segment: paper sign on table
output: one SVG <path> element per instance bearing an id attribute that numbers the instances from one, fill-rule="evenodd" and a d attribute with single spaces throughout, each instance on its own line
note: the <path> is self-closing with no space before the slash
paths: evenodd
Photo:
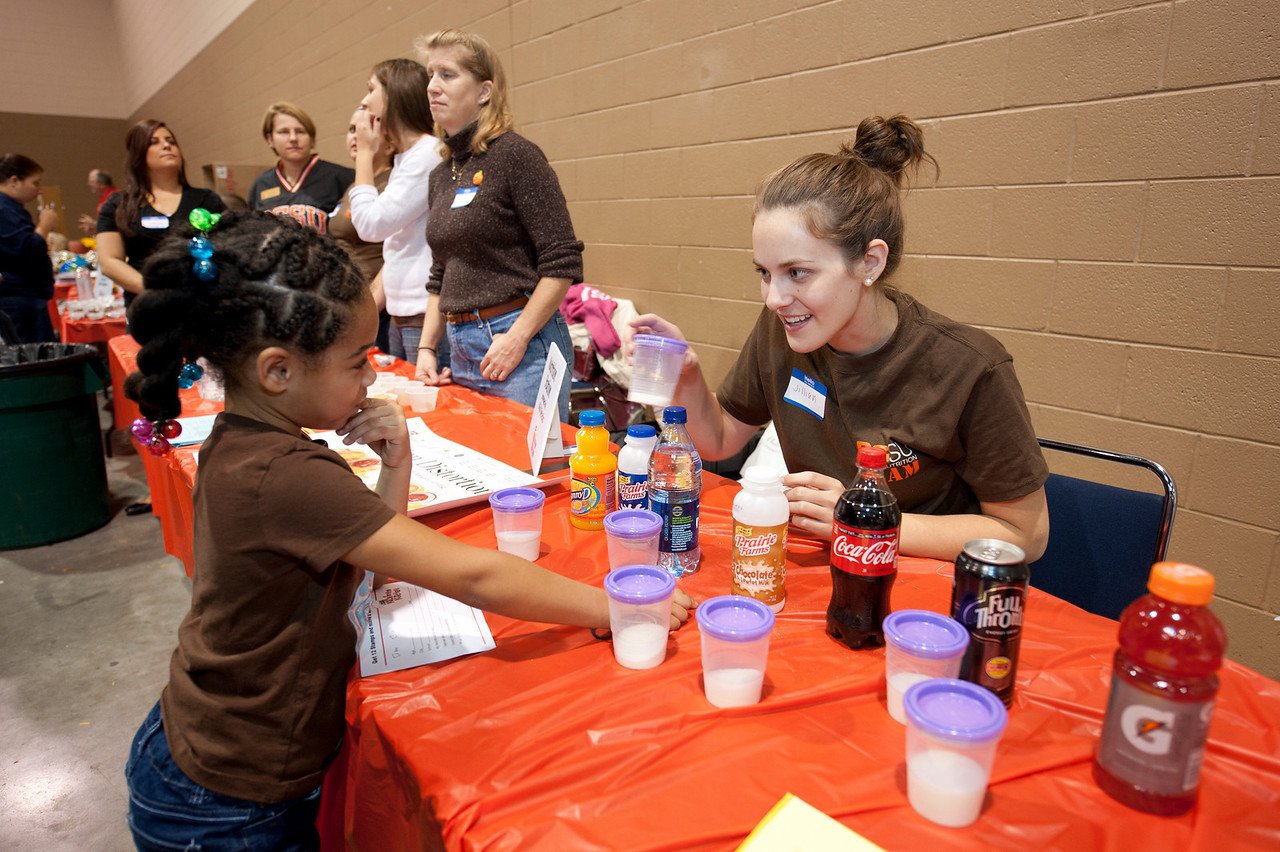
<path id="1" fill-rule="evenodd" d="M 494 649 L 495 643 L 482 611 L 452 599 L 408 583 L 392 582 L 375 591 L 371 602 L 364 615 L 365 622 L 358 649 L 361 677 L 409 668 Z"/>
<path id="2" fill-rule="evenodd" d="M 465 446 L 439 436 L 419 418 L 412 417 L 407 422 L 413 459 L 408 508 L 408 515 L 415 516 L 482 501 L 494 491 L 509 487 L 526 486 L 541 487 L 550 483 Z M 382 461 L 371 449 L 361 444 L 345 445 L 335 431 L 308 432 L 343 457 L 351 468 L 371 489 L 375 488 Z"/>
<path id="3" fill-rule="evenodd" d="M 563 457 L 563 447 L 560 434 L 558 404 L 560 389 L 565 373 L 567 364 L 563 355 L 556 344 L 551 343 L 534 408 L 527 440 L 531 472 L 535 474 L 539 471 L 543 458 L 559 459 Z"/>
<path id="4" fill-rule="evenodd" d="M 738 848 L 738 852 L 806 852 L 818 849 L 834 852 L 883 852 L 882 848 L 792 794 L 787 793 L 770 811 Z"/>
<path id="5" fill-rule="evenodd" d="M 171 446 L 180 447 L 201 443 L 207 439 L 212 429 L 217 416 L 216 414 L 208 415 L 178 418 L 177 422 L 182 428 L 181 434 L 176 438 L 170 440 Z"/>

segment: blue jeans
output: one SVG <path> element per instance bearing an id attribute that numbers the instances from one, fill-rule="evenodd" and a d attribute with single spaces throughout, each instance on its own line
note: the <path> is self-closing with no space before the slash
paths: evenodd
<path id="1" fill-rule="evenodd" d="M 520 402 L 531 407 L 535 404 L 550 345 L 554 343 L 566 361 L 559 397 L 559 416 L 562 421 L 569 422 L 569 398 L 572 375 L 573 348 L 566 322 L 558 310 L 529 342 L 522 360 L 509 377 L 499 383 L 481 376 L 480 365 L 495 335 L 508 332 L 521 314 L 518 309 L 489 319 L 446 324 L 451 353 L 453 381 L 470 389 Z"/>
<path id="2" fill-rule="evenodd" d="M 320 787 L 303 797 L 275 804 L 260 804 L 215 793 L 189 779 L 173 761 L 163 729 L 160 706 L 157 701 L 135 736 L 125 768 L 129 797 L 128 824 L 139 850 L 319 850 L 319 836 L 315 825 L 320 803 Z"/>
<path id="3" fill-rule="evenodd" d="M 422 328 L 413 326 L 399 326 L 391 322 L 388 330 L 389 346 L 388 353 L 394 356 L 416 364 L 418 355 L 418 348 L 421 340 Z M 442 336 L 441 340 L 436 346 L 437 369 L 443 369 L 451 366 L 450 349 L 447 336 Z"/>
<path id="4" fill-rule="evenodd" d="M 0 310 L 8 315 L 14 326 L 21 343 L 31 343 L 50 342 L 56 340 L 48 310 L 48 300 L 25 296 L 2 296 L 0 300 Z"/>

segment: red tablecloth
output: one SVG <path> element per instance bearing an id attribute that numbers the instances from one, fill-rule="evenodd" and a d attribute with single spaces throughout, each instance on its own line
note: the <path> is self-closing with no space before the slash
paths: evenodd
<path id="1" fill-rule="evenodd" d="M 849 652 L 823 634 L 830 583 L 825 547 L 798 541 L 788 563 L 788 601 L 774 628 L 764 699 L 757 707 L 719 710 L 702 696 L 698 631 L 692 622 L 673 635 L 667 660 L 654 671 L 629 671 L 614 664 L 609 646 L 582 630 L 524 623 L 489 615 L 498 648 L 486 654 L 355 681 L 348 691 L 349 740 L 326 785 L 326 812 L 333 825 L 340 800 L 349 841 L 362 849 L 732 849 L 784 793 L 792 792 L 888 849 L 954 848 L 1173 849 L 1277 848 L 1280 843 L 1280 684 L 1234 663 L 1225 667 L 1204 768 L 1201 803 L 1190 815 L 1168 820 L 1132 811 L 1103 795 L 1089 777 L 1105 702 L 1117 623 L 1091 615 L 1033 588 L 1030 596 L 1015 701 L 996 762 L 989 801 L 976 825 L 958 830 L 935 826 L 914 813 L 905 799 L 904 731 L 884 709 L 884 651 Z M 545 510 L 542 566 L 596 585 L 606 569 L 605 536 L 569 526 L 567 490 L 550 489 Z M 680 584 L 698 599 L 727 592 L 732 483 L 708 476 L 702 506 L 703 569 Z M 948 609 L 951 565 L 906 557 L 893 590 L 894 608 Z M 486 511 L 427 521 L 456 538 L 487 547 L 495 543 Z"/>
<path id="2" fill-rule="evenodd" d="M 60 329 L 61 325 L 59 302 L 64 301 L 76 293 L 76 286 L 74 280 L 54 280 L 54 297 L 48 301 L 48 311 L 53 329 Z"/>
<path id="3" fill-rule="evenodd" d="M 59 338 L 64 343 L 90 343 L 105 342 L 123 335 L 127 334 L 127 323 L 125 317 L 111 317 L 100 319 L 71 319 L 65 311 L 59 317 Z"/>

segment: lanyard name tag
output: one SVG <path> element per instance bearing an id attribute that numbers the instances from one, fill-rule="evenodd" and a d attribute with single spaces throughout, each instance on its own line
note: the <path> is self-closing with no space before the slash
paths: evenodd
<path id="1" fill-rule="evenodd" d="M 169 217 L 162 215 L 157 215 L 153 216 L 142 216 L 140 222 L 141 226 L 148 229 L 157 230 L 165 229 L 169 227 Z"/>
<path id="2" fill-rule="evenodd" d="M 820 420 L 824 419 L 827 390 L 825 386 L 794 368 L 783 400 L 812 414 Z"/>
<path id="3" fill-rule="evenodd" d="M 468 187 L 464 188 L 459 188 L 456 192 L 455 197 L 451 205 L 451 209 L 464 207 L 470 204 L 478 191 L 478 187 Z"/>

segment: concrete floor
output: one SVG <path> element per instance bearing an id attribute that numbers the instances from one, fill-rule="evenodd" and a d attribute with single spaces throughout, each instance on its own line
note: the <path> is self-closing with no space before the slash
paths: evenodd
<path id="1" fill-rule="evenodd" d="M 148 494 L 141 463 L 117 432 L 107 467 L 113 517 L 105 527 L 75 539 L 48 546 L 0 552 L 0 726 L 5 744 L 0 770 L 0 850 L 133 850 L 125 819 L 127 796 L 122 770 L 133 735 L 164 685 L 178 625 L 189 604 L 190 585 L 178 560 L 164 553 L 158 519 L 151 515 L 127 516 L 123 509 Z"/>

